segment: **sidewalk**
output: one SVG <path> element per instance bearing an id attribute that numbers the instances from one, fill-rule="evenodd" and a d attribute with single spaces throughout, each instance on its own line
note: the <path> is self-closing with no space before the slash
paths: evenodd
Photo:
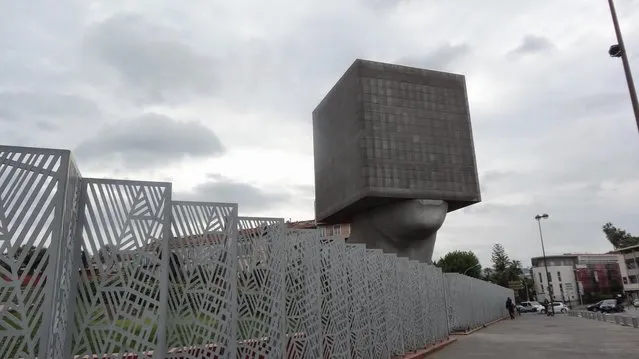
<path id="1" fill-rule="evenodd" d="M 484 358 L 551 359 L 579 359 L 635 358 L 639 357 L 639 330 L 618 325 L 562 315 L 551 317 L 534 314 L 529 314 L 516 317 L 516 320 L 504 320 L 468 336 L 459 336 L 457 342 L 430 356 L 431 359 Z"/>

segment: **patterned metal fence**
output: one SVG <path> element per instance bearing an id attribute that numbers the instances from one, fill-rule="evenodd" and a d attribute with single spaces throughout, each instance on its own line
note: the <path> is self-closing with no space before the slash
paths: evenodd
<path id="1" fill-rule="evenodd" d="M 451 329 L 477 326 L 503 316 L 506 289 L 458 275 L 443 275 L 441 269 L 356 245 L 348 245 L 339 239 L 321 237 L 317 230 L 289 230 L 282 219 L 239 217 L 237 204 L 172 201 L 170 183 L 81 178 L 69 151 L 0 146 L 0 358 L 295 358 L 389 358 L 446 339 Z"/>
<path id="2" fill-rule="evenodd" d="M 448 313 L 450 326 L 450 330 L 454 332 L 465 331 L 480 327 L 485 324 L 508 315 L 508 312 L 505 305 L 508 297 L 514 300 L 514 290 L 460 274 L 454 273 L 445 273 L 446 292 L 448 296 Z"/>

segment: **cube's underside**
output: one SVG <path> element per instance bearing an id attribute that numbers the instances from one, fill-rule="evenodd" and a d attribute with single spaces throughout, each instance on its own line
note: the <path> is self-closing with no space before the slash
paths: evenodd
<path id="1" fill-rule="evenodd" d="M 480 202 L 480 194 L 464 76 L 460 75 L 360 60 L 356 60 L 313 112 L 314 149 L 315 155 L 316 220 L 327 223 L 348 222 L 354 215 L 373 207 L 409 199 L 438 199 L 448 201 L 450 211 Z"/>

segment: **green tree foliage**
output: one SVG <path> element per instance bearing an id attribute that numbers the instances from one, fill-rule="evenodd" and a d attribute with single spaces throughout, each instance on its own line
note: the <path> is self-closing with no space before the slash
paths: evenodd
<path id="1" fill-rule="evenodd" d="M 481 266 L 479 265 L 479 261 L 476 255 L 471 251 L 453 251 L 448 253 L 437 261 L 434 264 L 442 269 L 442 271 L 451 273 L 454 272 L 464 274 L 466 271 L 466 275 L 477 278 L 481 278 Z"/>
<path id="2" fill-rule="evenodd" d="M 508 266 L 510 261 L 508 256 L 505 251 L 504 247 L 498 243 L 493 246 L 491 258 L 493 265 L 493 270 L 497 273 L 501 273 L 506 270 Z"/>
<path id="3" fill-rule="evenodd" d="M 629 233 L 622 229 L 615 227 L 612 223 L 608 222 L 602 228 L 602 229 L 608 240 L 613 246 L 616 249 L 637 245 L 639 244 L 639 237 L 634 237 Z"/>
<path id="4" fill-rule="evenodd" d="M 494 244 L 491 258 L 493 266 L 490 272 L 490 277 L 485 279 L 502 286 L 507 287 L 510 281 L 520 280 L 523 273 L 521 261 L 515 260 L 510 260 L 504 248 L 501 244 Z"/>
<path id="5" fill-rule="evenodd" d="M 495 282 L 495 274 L 493 269 L 491 268 L 483 268 L 482 273 L 481 279 L 482 279 L 489 282 Z"/>

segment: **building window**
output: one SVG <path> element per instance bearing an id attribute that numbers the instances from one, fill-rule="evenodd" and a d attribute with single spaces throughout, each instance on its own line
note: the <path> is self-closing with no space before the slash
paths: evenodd
<path id="1" fill-rule="evenodd" d="M 560 292 L 563 293 L 564 289 L 563 288 L 563 284 L 560 283 L 559 286 Z"/>
<path id="2" fill-rule="evenodd" d="M 623 284 L 626 285 L 628 284 L 628 279 L 627 277 L 623 277 L 622 280 L 623 280 Z"/>
<path id="3" fill-rule="evenodd" d="M 550 284 L 552 281 L 552 277 L 550 272 L 548 272 L 547 275 L 547 279 Z"/>
<path id="4" fill-rule="evenodd" d="M 542 272 L 538 273 L 539 277 L 540 284 L 541 283 L 543 283 L 543 278 L 541 273 Z"/>
<path id="5" fill-rule="evenodd" d="M 638 279 L 636 275 L 631 275 L 630 277 L 629 275 L 629 280 L 631 284 L 636 284 L 638 283 Z"/>
<path id="6" fill-rule="evenodd" d="M 340 235 L 341 233 L 341 225 L 334 225 L 333 228 L 333 234 L 336 235 Z"/>
<path id="7" fill-rule="evenodd" d="M 557 275 L 558 281 L 560 282 L 562 281 L 561 276 L 561 274 L 558 270 Z"/>
<path id="8" fill-rule="evenodd" d="M 628 269 L 635 269 L 637 268 L 636 263 L 634 259 L 627 259 L 625 262 Z"/>

